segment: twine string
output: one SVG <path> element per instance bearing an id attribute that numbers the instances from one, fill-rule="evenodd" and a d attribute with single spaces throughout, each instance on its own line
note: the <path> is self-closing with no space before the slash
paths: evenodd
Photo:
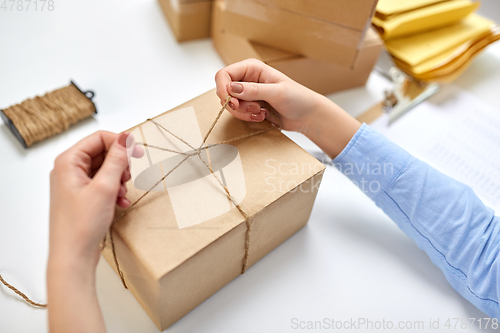
<path id="1" fill-rule="evenodd" d="M 218 122 L 231 99 L 229 95 L 204 137 L 201 144 L 197 149 L 171 131 L 152 119 L 147 120 L 155 124 L 160 131 L 163 130 L 192 149 L 192 152 L 180 152 L 175 150 L 139 142 L 137 143 L 146 147 L 175 153 L 186 156 L 180 162 L 152 186 L 117 217 L 114 220 L 109 230 L 111 247 L 113 258 L 118 274 L 125 289 L 128 289 L 123 272 L 120 267 L 116 253 L 116 249 L 114 244 L 112 226 L 117 222 L 135 208 L 139 202 L 145 198 L 152 190 L 162 182 L 175 170 L 179 167 L 189 158 L 193 156 L 197 156 L 210 172 L 224 190 L 228 199 L 234 205 L 245 220 L 246 229 L 245 236 L 245 243 L 244 245 L 245 251 L 242 264 L 241 274 L 245 273 L 248 263 L 250 246 L 251 224 L 250 217 L 231 194 L 229 190 L 216 175 L 208 163 L 201 158 L 201 152 L 205 149 L 255 136 L 270 131 L 277 127 L 272 127 L 236 137 L 228 140 L 213 144 L 206 145 L 206 142 Z M 101 248 L 105 247 L 106 237 Z"/>
<path id="2" fill-rule="evenodd" d="M 35 302 L 32 300 L 25 294 L 4 280 L 2 276 L 0 274 L 0 282 L 10 289 L 19 296 L 23 298 L 27 303 L 35 307 L 46 308 L 48 304 L 44 304 Z"/>
<path id="3" fill-rule="evenodd" d="M 195 150 L 195 148 L 186 141 L 171 131 L 164 127 L 164 126 L 157 122 L 153 119 L 148 119 L 148 121 L 150 121 L 158 127 L 160 130 L 161 129 L 174 137 L 192 149 Z M 159 131 L 162 133 L 164 133 L 160 131 L 162 130 Z"/>
<path id="4" fill-rule="evenodd" d="M 207 149 L 220 145 L 227 144 L 241 140 L 250 137 L 248 136 L 253 136 L 261 134 L 269 131 L 274 129 L 276 128 L 268 128 L 254 132 L 249 135 L 242 135 L 237 137 L 222 141 L 218 143 L 208 144 L 203 147 L 203 149 Z M 193 152 L 180 152 L 175 150 L 146 143 L 141 142 L 137 142 L 136 144 L 141 145 L 145 147 L 161 150 L 169 152 L 176 153 L 180 155 L 191 156 L 197 155 L 196 149 L 193 148 Z"/>

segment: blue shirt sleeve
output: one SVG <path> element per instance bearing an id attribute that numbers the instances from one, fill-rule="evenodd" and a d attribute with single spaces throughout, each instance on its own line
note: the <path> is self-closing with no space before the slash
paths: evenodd
<path id="1" fill-rule="evenodd" d="M 438 171 L 422 161 L 414 157 L 364 123 L 346 148 L 333 162 L 336 167 L 348 177 L 380 207 L 431 259 L 443 272 L 451 285 L 464 297 L 485 313 L 494 318 L 500 318 L 499 300 L 500 290 L 499 278 L 500 274 L 500 218 L 494 215 L 494 211 L 484 205 L 470 187 Z"/>

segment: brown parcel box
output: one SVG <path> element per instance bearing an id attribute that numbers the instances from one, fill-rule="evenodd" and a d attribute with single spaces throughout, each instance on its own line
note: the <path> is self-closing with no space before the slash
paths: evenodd
<path id="1" fill-rule="evenodd" d="M 158 0 L 165 16 L 178 42 L 206 38 L 210 37 L 210 25 L 212 5 L 213 1 L 209 0 Z"/>
<path id="2" fill-rule="evenodd" d="M 265 46 L 257 43 L 251 42 L 247 39 L 231 33 L 231 30 L 222 29 L 220 22 L 224 19 L 220 16 L 231 15 L 225 9 L 225 4 L 221 1 L 214 1 L 212 24 L 212 38 L 214 46 L 227 66 L 228 65 L 248 58 L 256 58 L 275 68 L 294 80 L 321 94 L 327 94 L 342 90 L 349 89 L 365 85 L 382 49 L 383 43 L 374 29 L 370 28 L 366 35 L 359 54 L 359 64 L 355 69 L 312 59 Z"/>
<path id="3" fill-rule="evenodd" d="M 344 26 L 278 8 L 265 5 L 259 2 L 248 0 L 226 0 L 226 8 L 232 15 L 225 15 L 222 21 L 223 28 L 252 41 L 296 54 L 300 54 L 309 58 L 354 68 L 357 63 L 358 51 L 361 46 L 366 30 L 357 30 Z"/>
<path id="4" fill-rule="evenodd" d="M 241 273 L 245 251 L 247 225 L 242 215 L 228 199 L 224 191 L 206 167 L 196 174 L 190 173 L 190 167 L 200 161 L 195 155 L 178 168 L 164 183 L 159 185 L 113 226 L 117 258 L 129 289 L 160 330 L 166 329 Z M 307 223 L 325 167 L 275 128 L 267 132 L 211 148 L 208 154 L 202 153 L 216 174 L 220 177 L 242 209 L 250 216 L 250 236 L 248 266 L 251 266 L 299 230 Z M 211 91 L 153 119 L 196 148 L 214 120 L 221 106 L 215 91 Z M 146 154 L 139 160 L 132 159 L 131 170 L 132 180 L 127 183 L 128 198 L 133 202 L 166 173 L 182 156 L 146 146 Z M 270 123 L 248 123 L 238 120 L 225 111 L 206 143 L 217 143 L 271 127 Z M 150 121 L 129 130 L 138 141 L 179 151 L 191 151 Z M 116 271 L 108 240 L 102 254 Z"/>
<path id="5" fill-rule="evenodd" d="M 363 31 L 371 24 L 371 20 L 374 14 L 378 0 L 316 0 L 312 1 L 296 0 L 252 0 L 271 6 L 275 6 L 280 8 L 286 10 L 320 19 L 358 30 Z"/>

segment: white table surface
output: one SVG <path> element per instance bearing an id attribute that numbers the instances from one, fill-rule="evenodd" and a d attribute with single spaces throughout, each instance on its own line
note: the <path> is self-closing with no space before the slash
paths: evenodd
<path id="1" fill-rule="evenodd" d="M 41 303 L 46 300 L 45 276 L 48 247 L 49 174 L 56 156 L 85 136 L 99 129 L 121 131 L 190 99 L 214 87 L 214 74 L 224 65 L 208 40 L 177 44 L 155 0 L 131 1 L 55 1 L 53 11 L 0 11 L 0 108 L 20 102 L 26 98 L 66 85 L 72 78 L 81 88 L 95 90 L 98 115 L 73 127 L 68 131 L 27 150 L 20 147 L 4 124 L 0 125 L 0 275 Z M 309 224 L 285 243 L 199 306 L 170 328 L 168 332 L 293 332 L 292 319 L 306 321 L 330 318 L 343 321 L 360 318 L 376 321 L 423 321 L 428 332 L 429 320 L 440 320 L 440 328 L 431 331 L 451 331 L 444 326 L 447 318 L 485 318 L 483 314 L 451 288 L 438 268 L 359 190 L 334 168 L 326 171 Z M 120 281 L 105 260 L 100 260 L 97 271 L 97 289 L 109 332 L 159 332 L 156 327 L 131 294 L 122 288 Z M 500 109 L 498 89 L 500 82 L 500 45 L 493 45 L 456 81 L 457 85 Z M 0 332 L 47 332 L 46 310 L 30 308 L 4 287 L 0 287 Z M 373 73 L 366 87 L 331 95 L 332 99 L 355 116 L 380 100 L 387 81 Z M 300 135 L 290 134 L 303 147 L 310 148 L 314 146 Z M 470 331 L 481 331 L 476 324 Z"/>

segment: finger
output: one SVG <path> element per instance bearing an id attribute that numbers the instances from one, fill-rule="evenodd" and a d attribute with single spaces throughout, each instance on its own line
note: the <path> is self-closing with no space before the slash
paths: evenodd
<path id="1" fill-rule="evenodd" d="M 218 72 L 215 77 L 216 85 L 217 86 L 216 93 L 221 100 L 225 101 L 230 93 L 227 87 L 232 81 L 241 81 L 263 83 L 276 83 L 285 77 L 283 74 L 271 67 L 256 59 L 248 59 L 240 62 L 229 65 Z"/>
<path id="2" fill-rule="evenodd" d="M 264 113 L 265 111 L 266 116 L 265 118 L 271 123 L 280 128 L 282 128 L 282 123 L 278 113 L 276 112 L 272 112 L 268 111 L 266 108 L 263 108 Z"/>
<path id="3" fill-rule="evenodd" d="M 123 173 L 122 175 L 121 182 L 124 183 L 128 182 L 131 178 L 131 175 L 130 168 L 127 168 Z"/>
<path id="4" fill-rule="evenodd" d="M 271 101 L 281 94 L 282 85 L 274 83 L 265 83 L 243 82 L 233 82 L 228 85 L 228 90 L 232 96 L 237 98 L 241 100 L 250 101 L 262 100 L 265 101 Z"/>
<path id="5" fill-rule="evenodd" d="M 117 195 L 121 183 L 121 179 L 124 172 L 128 167 L 128 162 L 126 146 L 126 140 L 129 133 L 122 133 L 112 144 L 107 154 L 101 167 L 96 174 L 94 178 L 95 183 L 103 187 L 103 190 L 107 190 Z"/>
<path id="6" fill-rule="evenodd" d="M 116 204 L 121 208 L 125 209 L 129 207 L 131 203 L 127 198 L 122 197 L 118 197 L 116 201 Z"/>
<path id="7" fill-rule="evenodd" d="M 121 184 L 118 192 L 118 197 L 125 197 L 127 193 L 127 189 L 125 185 L 123 184 Z"/>
<path id="8" fill-rule="evenodd" d="M 249 122 L 262 122 L 265 118 L 266 120 L 267 110 L 262 108 L 261 108 L 259 112 L 257 113 L 243 112 L 232 110 L 230 112 L 233 116 L 241 120 Z"/>
<path id="9" fill-rule="evenodd" d="M 105 156 L 105 152 L 104 152 L 100 154 L 99 155 L 92 159 L 91 165 L 91 169 L 94 170 L 98 169 L 102 164 L 102 163 L 104 160 Z"/>
<path id="10" fill-rule="evenodd" d="M 88 155 L 92 158 L 96 157 L 100 154 L 109 150 L 114 141 L 118 138 L 119 134 L 114 133 L 105 131 L 99 131 L 83 139 L 70 149 L 69 151 L 73 151 L 77 150 L 83 152 Z"/>
<path id="11" fill-rule="evenodd" d="M 255 101 L 246 101 L 240 100 L 242 101 L 239 101 L 238 107 L 236 110 L 236 111 L 246 113 L 258 113 L 261 111 L 261 107 L 259 103 Z"/>
<path id="12" fill-rule="evenodd" d="M 246 121 L 255 121 L 259 122 L 265 119 L 268 112 L 266 109 L 261 108 L 259 103 L 254 101 L 250 102 L 246 101 L 239 101 L 238 109 L 233 110 L 229 111 L 239 119 Z M 242 114 L 236 114 L 240 112 Z"/>
<path id="13" fill-rule="evenodd" d="M 226 109 L 226 110 L 231 111 L 237 110 L 239 108 L 239 104 L 240 102 L 237 98 L 231 97 L 231 99 L 229 103 L 227 104 Z M 220 104 L 222 105 L 222 106 L 226 104 L 227 99 L 222 100 L 221 98 Z"/>
<path id="14" fill-rule="evenodd" d="M 92 159 L 91 167 L 91 171 L 89 174 L 89 176 L 93 177 L 102 164 L 106 155 L 106 152 L 103 152 L 103 153 Z M 131 154 L 133 158 L 139 158 L 143 157 L 144 153 L 144 149 L 139 145 L 136 144 Z M 129 173 L 128 179 L 122 181 L 127 182 L 130 178 L 130 169 L 129 171 L 128 169 Z"/>
<path id="15" fill-rule="evenodd" d="M 140 158 L 144 155 L 144 151 L 143 147 L 137 144 L 133 135 L 131 134 L 127 136 L 126 143 L 127 156 L 129 161 L 129 166 L 131 158 Z"/>
<path id="16" fill-rule="evenodd" d="M 132 157 L 136 158 L 140 158 L 144 156 L 144 150 L 142 146 L 136 144 L 133 151 Z"/>
<path id="17" fill-rule="evenodd" d="M 99 131 L 83 139 L 62 154 L 57 157 L 55 161 L 55 168 L 65 171 L 73 172 L 75 167 L 80 168 L 88 175 L 92 174 L 93 164 L 93 159 L 104 153 L 116 138 L 117 134 L 103 131 Z"/>

